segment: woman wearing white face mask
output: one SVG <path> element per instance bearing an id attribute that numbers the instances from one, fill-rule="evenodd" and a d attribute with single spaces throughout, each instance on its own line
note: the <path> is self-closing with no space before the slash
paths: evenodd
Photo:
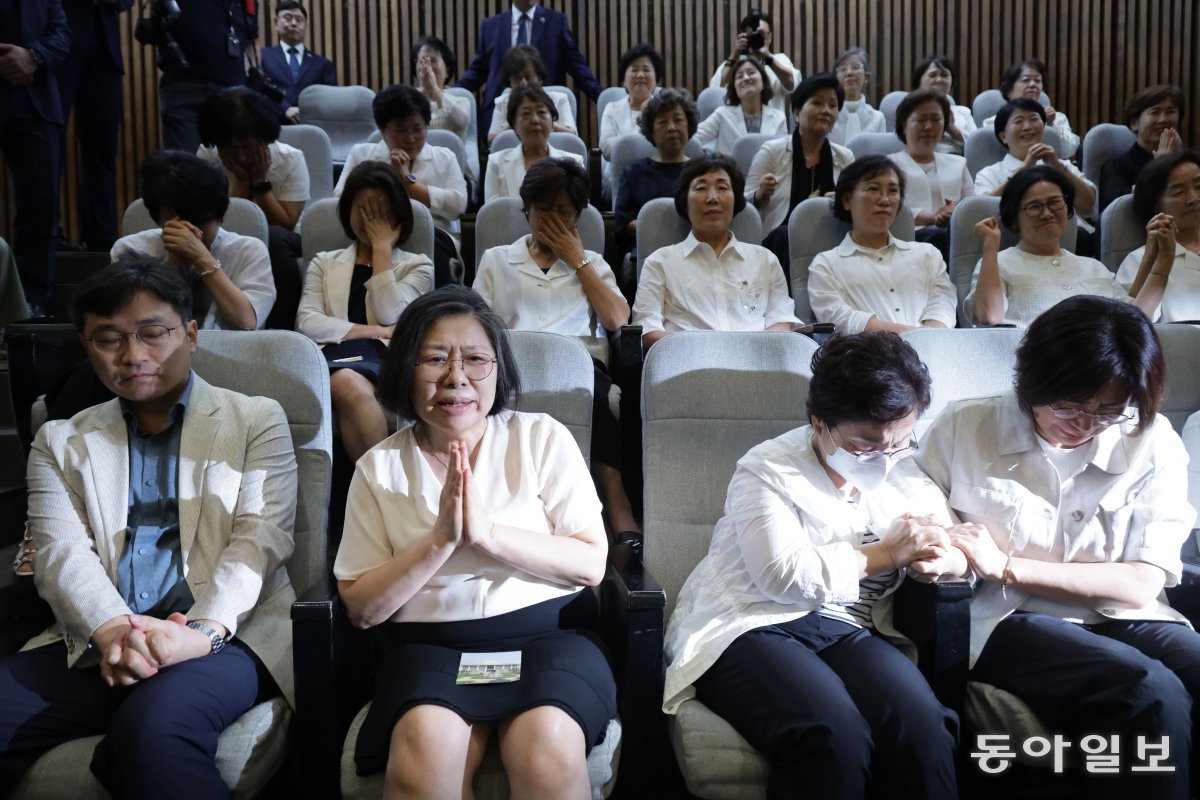
<path id="1" fill-rule="evenodd" d="M 891 622 L 891 594 L 907 571 L 924 579 L 967 574 L 967 560 L 950 545 L 950 522 L 944 497 L 905 457 L 917 449 L 911 433 L 917 417 L 929 404 L 930 376 L 913 349 L 893 332 L 870 332 L 832 339 L 814 356 L 807 408 L 811 423 L 756 446 L 739 461 L 708 553 L 685 582 L 666 634 L 667 670 L 663 710 L 672 714 L 693 695 L 728 722 L 770 760 L 767 798 L 793 797 L 801 785 L 815 797 L 871 797 L 885 786 L 889 798 L 957 798 L 953 756 L 957 731 L 957 716 L 940 705 L 914 664 L 875 631 L 896 635 Z"/>

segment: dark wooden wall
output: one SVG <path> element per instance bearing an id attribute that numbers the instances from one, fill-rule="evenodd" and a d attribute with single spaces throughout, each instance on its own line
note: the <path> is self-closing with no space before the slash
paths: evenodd
<path id="1" fill-rule="evenodd" d="M 1118 121 L 1121 106 L 1136 89 L 1158 81 L 1180 85 L 1195 112 L 1200 69 L 1200 2 L 1180 0 L 761 0 L 761 9 L 775 16 L 775 48 L 788 54 L 805 75 L 827 68 L 842 48 L 862 45 L 873 56 L 872 97 L 908 87 L 914 65 L 925 55 L 944 52 L 959 64 L 955 98 L 965 106 L 982 89 L 995 87 L 1004 68 L 1013 61 L 1037 55 L 1049 65 L 1048 92 L 1056 108 L 1068 114 L 1078 133 L 1099 122 Z M 342 81 L 377 88 L 409 79 L 409 45 L 421 35 L 432 32 L 446 39 L 459 55 L 461 71 L 471 60 L 480 19 L 509 7 L 500 0 L 309 0 L 309 45 L 334 60 Z M 668 83 L 697 90 L 705 85 L 716 64 L 728 54 L 736 23 L 752 4 L 727 0 L 545 0 L 546 5 L 566 12 L 601 84 L 617 84 L 616 64 L 622 51 L 639 40 L 654 42 L 667 58 Z M 136 195 L 136 165 L 157 146 L 158 128 L 153 51 L 133 41 L 134 12 L 122 17 L 122 36 L 126 58 L 125 109 L 118 164 L 118 205 L 123 206 Z M 8 235 L 13 205 L 8 185 L 0 195 L 0 235 Z M 261 43 L 275 43 L 269 20 L 273 0 L 260 0 Z M 1200 144 L 1200 114 L 1190 113 L 1185 123 L 1184 142 Z M 582 130 L 594 139 L 597 122 L 593 105 L 581 102 Z M 64 194 L 64 221 L 69 235 L 74 234 L 73 188 Z M 67 187 L 73 186 L 74 155 L 68 154 Z"/>

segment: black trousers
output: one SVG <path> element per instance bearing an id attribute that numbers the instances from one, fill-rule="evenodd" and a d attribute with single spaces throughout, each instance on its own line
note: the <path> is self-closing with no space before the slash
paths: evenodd
<path id="1" fill-rule="evenodd" d="M 55 279 L 54 235 L 58 219 L 60 164 L 59 144 L 62 126 L 45 120 L 20 108 L 11 110 L 0 107 L 0 152 L 4 152 L 15 192 L 15 213 L 11 243 L 26 300 L 46 308 L 51 298 Z"/>
<path id="2" fill-rule="evenodd" d="M 269 230 L 268 250 L 276 291 L 276 299 L 264 326 L 269 329 L 294 330 L 298 307 L 302 293 L 302 280 L 301 269 L 297 260 L 302 254 L 302 246 L 301 235 L 292 230 L 276 225 L 270 225 Z"/>

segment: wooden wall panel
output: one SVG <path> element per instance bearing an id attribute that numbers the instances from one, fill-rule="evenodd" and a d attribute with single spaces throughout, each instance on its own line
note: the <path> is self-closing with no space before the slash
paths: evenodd
<path id="1" fill-rule="evenodd" d="M 1182 86 L 1193 112 L 1186 117 L 1184 142 L 1200 145 L 1200 47 L 1200 3 L 1187 0 L 935 0 L 760 0 L 759 7 L 776 17 L 776 48 L 786 51 L 805 75 L 828 68 L 841 50 L 850 45 L 863 46 L 872 56 L 871 98 L 877 99 L 890 90 L 908 88 L 914 64 L 927 54 L 942 52 L 957 60 L 959 74 L 954 96 L 965 105 L 982 89 L 995 87 L 1006 64 L 1030 56 L 1041 56 L 1049 65 L 1048 94 L 1080 133 L 1098 122 L 1119 120 L 1121 106 L 1135 90 L 1151 83 L 1168 82 Z M 480 19 L 509 7 L 505 0 L 309 0 L 309 43 L 334 61 L 342 82 L 378 87 L 409 79 L 409 46 L 426 32 L 440 34 L 458 54 L 460 71 L 471 61 Z M 618 56 L 630 45 L 643 40 L 656 43 L 667 59 L 668 83 L 699 91 L 732 44 L 736 23 L 752 3 L 726 0 L 545 0 L 546 5 L 569 14 L 576 36 L 602 84 L 616 84 Z M 133 41 L 134 12 L 122 15 L 122 41 L 126 60 L 125 105 L 118 163 L 118 205 L 123 206 L 136 195 L 137 165 L 159 141 L 154 53 Z M 0 235 L 10 235 L 13 198 L 6 182 L 0 192 Z M 262 0 L 260 43 L 274 44 L 269 15 L 275 0 Z M 594 141 L 597 123 L 594 105 L 581 103 L 581 128 Z M 74 234 L 74 189 L 64 193 L 64 221 L 68 235 Z M 65 186 L 73 186 L 75 158 L 68 154 Z"/>

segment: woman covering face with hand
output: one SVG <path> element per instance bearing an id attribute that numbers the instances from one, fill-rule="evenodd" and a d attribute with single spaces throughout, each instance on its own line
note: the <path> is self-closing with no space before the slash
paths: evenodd
<path id="1" fill-rule="evenodd" d="M 471 117 L 471 100 L 446 92 L 445 87 L 457 77 L 457 60 L 455 54 L 443 40 L 435 36 L 426 36 L 415 43 L 411 48 L 410 67 L 413 85 L 429 100 L 431 111 L 430 128 L 450 130 L 465 141 Z"/>

